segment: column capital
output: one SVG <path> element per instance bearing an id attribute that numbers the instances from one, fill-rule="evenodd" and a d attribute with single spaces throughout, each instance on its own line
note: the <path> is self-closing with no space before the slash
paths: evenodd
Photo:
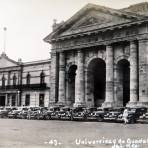
<path id="1" fill-rule="evenodd" d="M 130 42 L 129 40 L 130 44 L 136 44 L 137 42 L 137 40 L 130 40 Z"/>
<path id="2" fill-rule="evenodd" d="M 57 54 L 57 52 L 56 51 L 52 51 L 50 52 L 51 56 L 56 56 Z"/>
<path id="3" fill-rule="evenodd" d="M 63 50 L 59 51 L 59 53 L 66 53 L 64 52 L 66 51 Z"/>
<path id="4" fill-rule="evenodd" d="M 142 38 L 138 39 L 138 41 L 139 43 L 148 42 L 148 38 Z"/>
<path id="5" fill-rule="evenodd" d="M 137 42 L 135 40 L 131 40 L 133 41 L 130 41 L 130 51 L 131 53 L 136 51 L 137 47 Z M 132 56 L 132 55 L 131 54 L 131 56 Z"/>
<path id="6" fill-rule="evenodd" d="M 113 48 L 113 45 L 111 44 L 106 44 L 106 48 L 108 49 L 109 48 Z"/>
<path id="7" fill-rule="evenodd" d="M 84 52 L 81 50 L 83 49 L 78 49 L 77 52 L 78 53 Z"/>

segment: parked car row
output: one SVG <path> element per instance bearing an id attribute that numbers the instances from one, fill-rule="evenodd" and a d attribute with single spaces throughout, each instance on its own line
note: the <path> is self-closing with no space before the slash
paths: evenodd
<path id="1" fill-rule="evenodd" d="M 55 106 L 47 108 L 45 107 L 0 107 L 0 117 L 3 118 L 23 119 L 33 119 L 51 120 L 55 119 L 62 120 L 81 120 L 83 121 L 94 120 L 99 122 L 106 121 L 123 122 L 123 114 L 124 108 L 106 108 L 86 107 L 73 107 L 73 108 L 66 106 Z M 147 108 L 143 107 L 137 107 L 133 108 L 127 108 L 128 110 L 128 123 L 134 123 L 138 121 L 139 119 L 146 120 L 148 119 L 148 113 Z"/>

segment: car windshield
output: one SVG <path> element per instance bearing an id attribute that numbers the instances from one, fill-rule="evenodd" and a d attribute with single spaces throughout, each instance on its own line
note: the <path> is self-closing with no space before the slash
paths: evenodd
<path id="1" fill-rule="evenodd" d="M 49 108 L 49 111 L 60 111 L 60 108 L 58 107 L 53 107 Z"/>
<path id="2" fill-rule="evenodd" d="M 75 112 L 80 112 L 84 111 L 84 108 L 83 108 L 79 107 L 81 108 L 76 108 L 72 111 Z"/>
<path id="3" fill-rule="evenodd" d="M 61 108 L 60 111 L 70 111 L 70 108 Z"/>
<path id="4" fill-rule="evenodd" d="M 96 111 L 97 111 L 97 108 L 88 108 L 87 111 L 91 112 Z"/>
<path id="5" fill-rule="evenodd" d="M 132 112 L 136 112 L 136 109 L 134 108 L 132 108 L 128 111 Z"/>

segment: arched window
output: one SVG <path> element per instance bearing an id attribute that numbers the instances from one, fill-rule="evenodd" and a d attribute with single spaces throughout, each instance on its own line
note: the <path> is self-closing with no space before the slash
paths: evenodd
<path id="1" fill-rule="evenodd" d="M 5 87 L 5 77 L 3 73 L 2 80 L 2 87 Z"/>
<path id="2" fill-rule="evenodd" d="M 43 71 L 42 71 L 40 75 L 40 84 L 44 84 L 45 82 L 45 75 Z"/>
<path id="3" fill-rule="evenodd" d="M 15 74 L 14 73 L 13 80 L 13 84 L 15 87 L 16 83 L 17 78 Z"/>
<path id="4" fill-rule="evenodd" d="M 30 80 L 31 76 L 29 72 L 26 77 L 26 84 L 29 85 L 30 85 Z"/>

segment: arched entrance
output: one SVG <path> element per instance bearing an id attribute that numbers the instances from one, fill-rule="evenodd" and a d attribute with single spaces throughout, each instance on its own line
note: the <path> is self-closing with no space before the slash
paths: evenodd
<path id="1" fill-rule="evenodd" d="M 104 60 L 97 58 L 94 59 L 89 63 L 87 71 L 87 97 L 88 99 L 86 100 L 91 100 L 95 107 L 96 106 L 101 106 L 105 99 L 105 92 L 106 76 L 106 66 Z"/>
<path id="2" fill-rule="evenodd" d="M 75 79 L 77 67 L 77 65 L 71 65 L 68 70 L 67 75 L 67 96 L 68 104 L 71 105 L 75 102 Z"/>
<path id="3" fill-rule="evenodd" d="M 118 74 L 118 76 L 118 99 L 122 104 L 123 106 L 127 106 L 125 105 L 129 102 L 130 98 L 130 63 L 125 59 L 120 60 L 117 64 Z"/>

